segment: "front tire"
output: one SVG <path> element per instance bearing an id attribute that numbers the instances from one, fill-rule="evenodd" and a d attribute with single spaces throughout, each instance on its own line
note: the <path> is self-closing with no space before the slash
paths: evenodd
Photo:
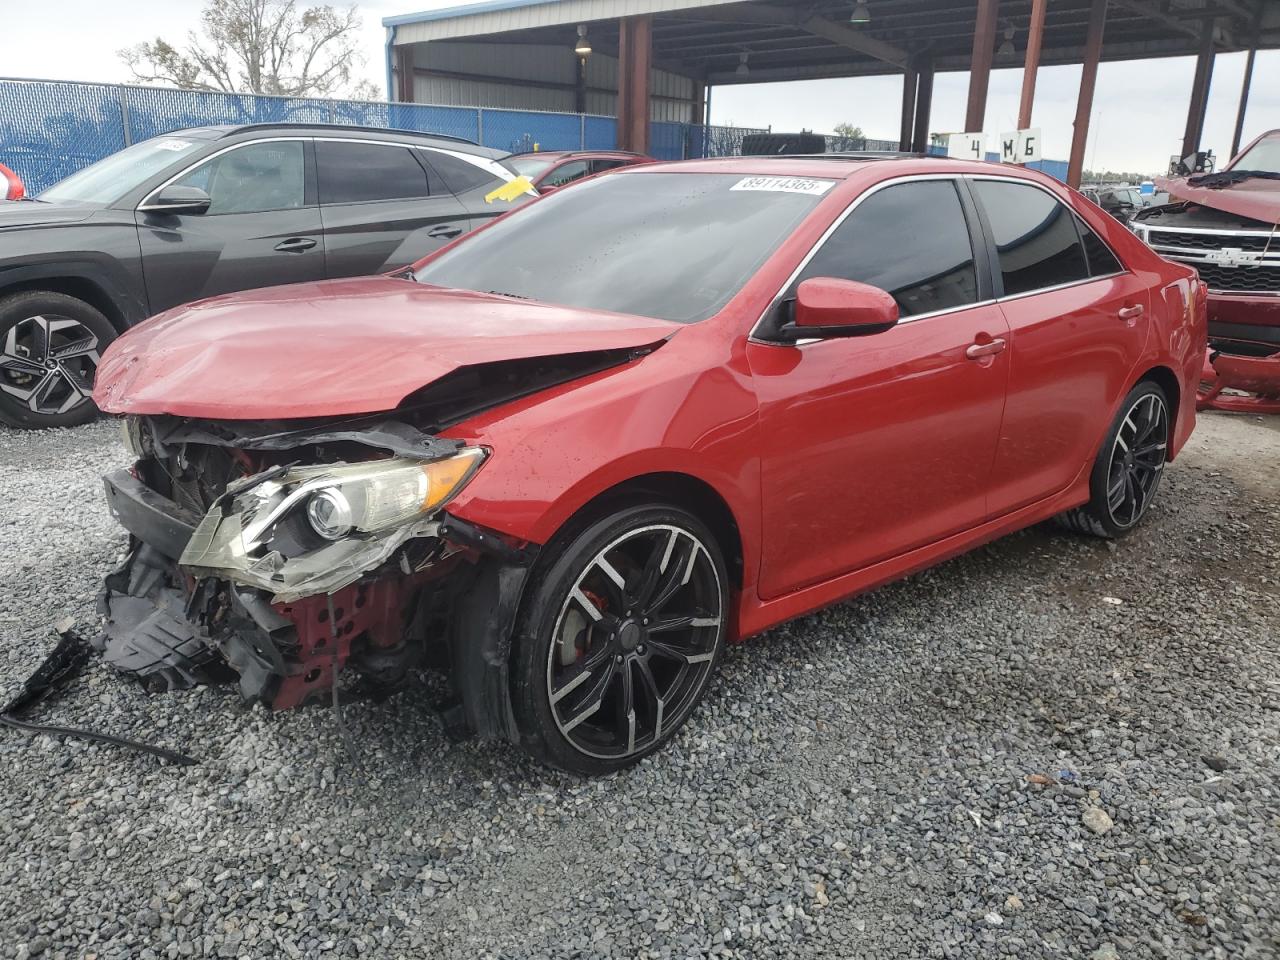
<path id="1" fill-rule="evenodd" d="M 20 428 L 67 427 L 88 423 L 98 412 L 90 396 L 101 352 L 116 336 L 116 330 L 102 313 L 85 302 L 64 294 L 40 291 L 24 291 L 0 299 L 0 423 Z"/>
<path id="2" fill-rule="evenodd" d="M 549 546 L 534 573 L 518 632 L 513 697 L 523 744 L 536 759 L 567 771 L 599 776 L 630 765 L 666 744 L 698 704 L 722 656 L 728 615 L 728 577 L 721 550 L 706 526 L 692 514 L 670 505 L 648 504 L 618 509 Z"/>
<path id="3" fill-rule="evenodd" d="M 1110 539 L 1121 537 L 1137 526 L 1145 516 L 1157 492 L 1167 458 L 1170 429 L 1169 405 L 1163 390 L 1153 382 L 1145 381 L 1138 384 L 1126 397 L 1097 457 L 1090 478 L 1091 499 L 1088 503 L 1056 517 L 1060 525 L 1072 531 Z"/>

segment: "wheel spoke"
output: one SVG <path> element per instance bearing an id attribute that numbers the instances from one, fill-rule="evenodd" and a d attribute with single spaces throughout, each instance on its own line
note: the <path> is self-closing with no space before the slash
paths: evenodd
<path id="1" fill-rule="evenodd" d="M 637 719 L 635 709 L 635 679 L 633 666 L 635 661 L 631 658 L 626 658 L 621 666 L 621 695 L 618 699 L 619 725 L 627 730 L 626 743 L 626 750 L 628 754 L 635 751 L 636 725 Z"/>
<path id="2" fill-rule="evenodd" d="M 662 718 L 665 705 L 665 701 L 650 667 L 646 660 L 640 658 L 635 661 L 635 672 L 639 674 L 641 681 L 641 686 L 645 691 L 652 705 L 655 720 L 653 735 L 654 739 L 660 738 L 662 730 Z M 670 685 L 672 689 L 676 689 L 683 674 L 678 674 L 676 679 Z"/>
<path id="3" fill-rule="evenodd" d="M 720 618 L 709 616 L 696 612 L 691 614 L 658 619 L 651 622 L 648 627 L 649 634 L 694 628 L 719 626 Z"/>
<path id="4" fill-rule="evenodd" d="M 0 371 L 8 370 L 16 373 L 34 376 L 42 376 L 46 369 L 40 364 L 32 361 L 23 356 L 12 354 L 7 351 L 0 355 Z"/>
<path id="5" fill-rule="evenodd" d="M 43 317 L 38 316 L 29 318 L 15 327 L 26 325 L 30 332 L 28 350 L 30 359 L 42 364 L 49 358 L 49 322 Z"/>
<path id="6" fill-rule="evenodd" d="M 630 592 L 630 598 L 635 605 L 642 608 L 647 605 L 662 575 L 668 567 L 678 539 L 678 532 L 672 529 L 661 531 L 667 535 L 655 537 L 650 553 Z"/>
<path id="7" fill-rule="evenodd" d="M 75 341 L 51 349 L 51 359 L 66 360 L 86 356 L 90 357 L 96 362 L 98 358 L 97 352 L 98 344 L 97 338 L 86 331 L 86 336 Z"/>
<path id="8" fill-rule="evenodd" d="M 567 718 L 563 721 L 562 729 L 567 733 L 589 718 L 599 712 L 603 704 L 604 697 L 616 673 L 616 665 L 614 659 L 609 659 L 590 684 L 585 684 L 571 680 L 574 688 L 581 689 L 582 693 L 574 699 L 567 711 Z M 553 701 L 553 710 L 555 706 L 557 701 Z"/>
<path id="9" fill-rule="evenodd" d="M 662 611 L 680 589 L 691 579 L 696 562 L 702 549 L 701 545 L 692 539 L 687 539 L 688 546 L 679 545 L 674 552 L 661 579 L 649 600 L 643 609 L 651 616 Z"/>
<path id="10" fill-rule="evenodd" d="M 692 652 L 682 649 L 681 645 L 664 640 L 656 640 L 650 636 L 649 647 L 654 653 L 683 664 L 694 665 L 710 661 L 714 656 L 714 651 L 700 651 Z"/>

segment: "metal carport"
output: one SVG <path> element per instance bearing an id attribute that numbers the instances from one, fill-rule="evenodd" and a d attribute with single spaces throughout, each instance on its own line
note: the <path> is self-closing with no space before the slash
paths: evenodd
<path id="1" fill-rule="evenodd" d="M 899 142 L 907 149 L 927 148 L 934 75 L 940 71 L 970 71 L 966 131 L 982 130 L 992 66 L 1024 66 L 1024 92 L 1019 127 L 1030 125 L 1036 72 L 1040 65 L 1083 64 L 1068 181 L 1079 185 L 1099 61 L 1185 56 L 1197 57 L 1181 155 L 1198 150 L 1216 53 L 1280 47 L 1280 2 L 1273 0 L 755 0 L 491 0 L 485 3 L 385 18 L 390 98 L 404 102 L 461 102 L 461 98 L 502 97 L 501 106 L 617 114 L 619 148 L 645 151 L 651 119 L 704 123 L 707 89 L 719 85 L 902 73 L 904 82 Z M 1253 60 L 1250 56 L 1240 97 L 1236 147 L 1246 107 Z M 996 50 L 1011 33 L 1021 53 L 1000 57 Z"/>

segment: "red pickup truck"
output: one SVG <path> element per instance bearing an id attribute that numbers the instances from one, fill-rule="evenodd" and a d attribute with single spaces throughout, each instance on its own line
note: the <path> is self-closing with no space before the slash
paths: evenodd
<path id="1" fill-rule="evenodd" d="M 1210 349 L 1201 390 L 1201 407 L 1280 413 L 1280 130 L 1272 130 L 1258 137 L 1220 172 L 1185 178 L 1155 180 L 1159 189 L 1167 190 L 1173 202 L 1141 211 L 1132 220 L 1131 228 L 1162 256 L 1194 266 L 1209 288 L 1208 314 Z"/>

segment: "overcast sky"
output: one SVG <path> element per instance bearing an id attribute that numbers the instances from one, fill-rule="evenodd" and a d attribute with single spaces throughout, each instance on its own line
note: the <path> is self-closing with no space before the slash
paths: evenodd
<path id="1" fill-rule="evenodd" d="M 120 82 L 130 78 L 115 51 L 158 35 L 175 42 L 197 25 L 202 0 L 130 0 L 105 6 L 101 0 L 43 0 L 39 2 L 7 2 L 0 31 L 0 76 Z M 1161 172 L 1180 147 L 1195 61 L 1184 59 L 1103 64 L 1100 69 L 1086 167 Z M 715 88 L 711 103 L 712 123 L 827 132 L 844 120 L 862 127 L 869 137 L 897 139 L 901 83 L 897 76 Z M 1079 66 L 1043 68 L 1038 81 L 1033 124 L 1042 127 L 1045 157 L 1067 158 L 1080 72 Z M 1245 54 L 1230 54 L 1217 57 L 1203 146 L 1214 149 L 1224 163 L 1230 146 Z M 364 20 L 359 42 L 366 59 L 363 75 L 382 89 L 385 85 L 383 17 L 456 4 L 457 0 L 368 0 L 359 4 Z M 1280 126 L 1280 50 L 1258 54 L 1244 138 Z M 993 136 L 1016 126 L 1021 70 L 1005 69 L 992 74 L 985 129 Z M 936 78 L 931 125 L 932 131 L 961 131 L 963 124 L 968 74 L 941 74 Z"/>

